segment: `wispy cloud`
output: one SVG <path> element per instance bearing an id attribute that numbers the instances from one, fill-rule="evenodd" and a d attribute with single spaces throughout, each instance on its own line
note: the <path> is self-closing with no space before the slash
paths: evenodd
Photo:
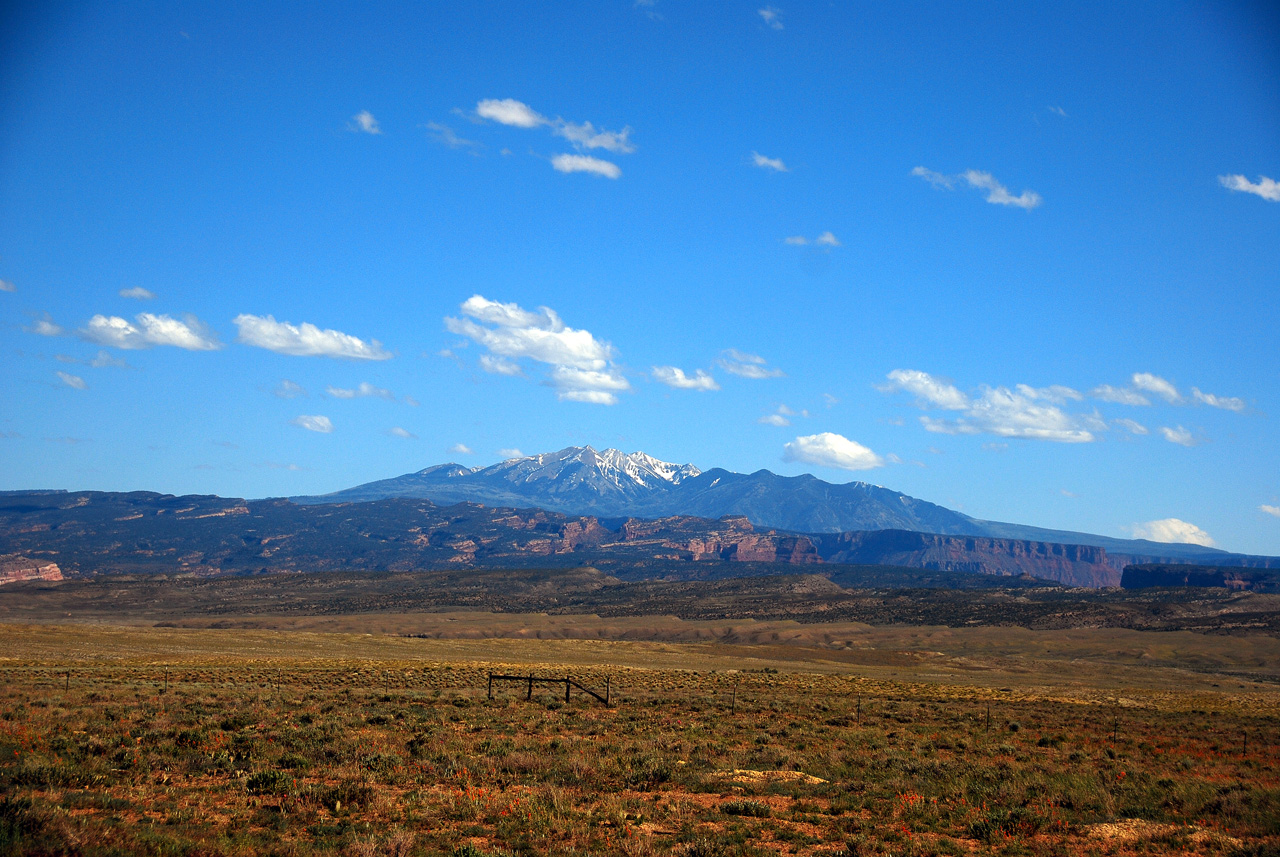
<path id="1" fill-rule="evenodd" d="M 760 417 L 757 422 L 761 424 L 777 427 L 786 427 L 791 425 L 790 420 L 784 415 L 780 413 L 772 413 Z"/>
<path id="2" fill-rule="evenodd" d="M 1096 387 L 1089 392 L 1091 396 L 1102 401 L 1133 406 L 1147 406 L 1151 404 L 1149 399 L 1134 390 L 1123 388 L 1119 388 L 1104 384 Z"/>
<path id="3" fill-rule="evenodd" d="M 404 439 L 417 439 L 417 435 L 401 427 L 397 426 L 388 430 L 388 434 L 392 436 Z"/>
<path id="4" fill-rule="evenodd" d="M 1201 528 L 1191 523 L 1175 518 L 1169 518 L 1131 525 L 1131 532 L 1135 538 L 1164 543 L 1194 544 L 1209 547 L 1215 546 L 1214 540 Z"/>
<path id="5" fill-rule="evenodd" d="M 134 287 L 130 288 L 122 288 L 118 293 L 120 297 L 137 300 L 151 300 L 155 298 L 155 294 L 151 291 L 142 287 Z"/>
<path id="6" fill-rule="evenodd" d="M 0 292 L 16 292 L 16 288 L 15 284 L 8 280 L 0 279 Z"/>
<path id="7" fill-rule="evenodd" d="M 1280 518 L 1280 506 L 1263 504 L 1258 507 L 1258 509 L 1263 512 L 1274 517 Z"/>
<path id="8" fill-rule="evenodd" d="M 782 11 L 775 7 L 770 6 L 758 9 L 757 12 L 766 25 L 775 30 L 783 30 L 784 26 L 781 20 Z"/>
<path id="9" fill-rule="evenodd" d="M 552 167 L 561 173 L 572 173 L 581 172 L 595 175 L 611 179 L 618 179 L 622 173 L 620 168 L 614 163 L 590 156 L 575 154 L 560 154 L 551 159 Z"/>
<path id="10" fill-rule="evenodd" d="M 815 238 L 811 239 L 805 236 L 789 236 L 784 239 L 784 243 L 794 246 L 806 246 L 811 245 L 828 248 L 839 247 L 841 243 L 831 231 L 825 231 Z"/>
<path id="11" fill-rule="evenodd" d="M 473 450 L 468 446 L 461 443 L 456 443 L 448 449 L 448 454 L 461 455 L 473 455 Z"/>
<path id="12" fill-rule="evenodd" d="M 262 316 L 242 314 L 232 320 L 239 330 L 238 341 L 244 344 L 291 356 L 318 356 L 358 360 L 383 360 L 391 358 L 391 354 L 383 349 L 378 340 L 364 341 L 354 336 L 331 329 L 321 329 L 307 322 L 296 326 L 287 322 L 277 322 L 272 315 Z"/>
<path id="13" fill-rule="evenodd" d="M 1014 206 L 1029 210 L 1039 206 L 1042 202 L 1040 195 L 1030 190 L 1025 190 L 1018 196 L 1012 195 L 1004 185 L 999 182 L 989 173 L 970 169 L 964 172 L 961 176 L 973 187 L 988 191 L 986 201 L 994 204 Z"/>
<path id="14" fill-rule="evenodd" d="M 181 321 L 164 314 L 140 313 L 132 322 L 117 316 L 94 315 L 85 326 L 77 332 L 81 339 L 97 344 L 128 350 L 146 349 L 155 346 L 170 346 L 192 351 L 207 351 L 220 349 L 222 344 L 211 330 L 193 315 L 185 315 Z"/>
<path id="15" fill-rule="evenodd" d="M 475 149 L 481 146 L 478 142 L 463 138 L 458 135 L 448 126 L 430 121 L 423 126 L 427 129 L 431 138 L 451 148 L 460 149 Z"/>
<path id="16" fill-rule="evenodd" d="M 1194 400 L 1199 403 L 1212 407 L 1237 412 L 1245 411 L 1246 405 L 1245 400 L 1235 397 L 1225 397 L 1203 392 L 1194 386 L 1192 392 Z"/>
<path id="17" fill-rule="evenodd" d="M 364 110 L 356 114 L 347 125 L 348 130 L 355 132 L 377 135 L 382 134 L 382 131 L 377 120 L 371 112 Z"/>
<path id="18" fill-rule="evenodd" d="M 1254 194 L 1266 200 L 1274 202 L 1280 202 L 1280 182 L 1261 175 L 1256 183 L 1250 181 L 1243 175 L 1235 174 L 1218 176 L 1220 183 L 1226 188 L 1232 191 Z"/>
<path id="19" fill-rule="evenodd" d="M 350 389 L 339 388 L 332 386 L 326 387 L 326 392 L 330 397 L 342 399 L 369 398 L 380 398 L 386 400 L 394 400 L 395 396 L 390 390 L 378 387 L 367 382 L 361 382 L 356 388 Z"/>
<path id="20" fill-rule="evenodd" d="M 61 371 L 57 371 L 56 374 L 63 384 L 73 389 L 79 390 L 83 390 L 87 389 L 87 385 L 83 378 Z"/>
<path id="21" fill-rule="evenodd" d="M 785 373 L 780 369 L 767 366 L 767 361 L 758 355 L 742 352 L 735 349 L 727 349 L 716 362 L 721 368 L 733 375 L 756 380 L 783 377 Z"/>
<path id="22" fill-rule="evenodd" d="M 1181 425 L 1176 426 L 1176 428 L 1166 427 L 1161 427 L 1160 431 L 1163 437 L 1169 442 L 1186 447 L 1192 447 L 1198 445 L 1199 442 L 1192 433 Z"/>
<path id="23" fill-rule="evenodd" d="M 331 433 L 334 429 L 331 421 L 327 416 L 319 415 L 301 415 L 290 422 L 294 425 L 313 432 L 322 433 Z"/>
<path id="24" fill-rule="evenodd" d="M 496 450 L 496 454 L 504 460 L 522 458 L 527 457 L 517 448 L 505 448 Z"/>
<path id="25" fill-rule="evenodd" d="M 307 396 L 307 392 L 300 384 L 288 379 L 283 379 L 280 383 L 272 392 L 276 397 L 284 399 L 292 399 Z"/>
<path id="26" fill-rule="evenodd" d="M 949 190 L 954 188 L 954 181 L 953 177 L 934 171 L 922 166 L 917 166 L 911 172 L 912 175 L 922 178 L 936 188 Z"/>
<path id="27" fill-rule="evenodd" d="M 784 460 L 855 471 L 872 469 L 884 466 L 885 460 L 865 446 L 836 433 L 824 432 L 818 434 L 797 437 L 792 441 L 784 445 Z"/>
<path id="28" fill-rule="evenodd" d="M 1128 430 L 1131 434 L 1144 436 L 1149 434 L 1149 430 L 1143 425 L 1131 419 L 1124 418 L 1113 420 L 1112 424 Z"/>
<path id="29" fill-rule="evenodd" d="M 1161 377 L 1150 373 L 1134 373 L 1131 380 L 1134 387 L 1157 396 L 1172 404 L 1178 404 L 1182 402 L 1183 398 L 1177 389 L 1172 383 Z"/>
<path id="30" fill-rule="evenodd" d="M 788 172 L 788 168 L 780 158 L 770 158 L 763 155 L 758 152 L 752 151 L 752 158 L 755 167 L 781 172 Z"/>
<path id="31" fill-rule="evenodd" d="M 523 371 L 518 364 L 510 360 L 490 354 L 480 355 L 479 364 L 482 370 L 488 373 L 509 376 L 523 376 Z"/>
<path id="32" fill-rule="evenodd" d="M 567 327 L 556 312 L 545 306 L 531 312 L 516 304 L 490 301 L 477 293 L 460 305 L 464 318 L 447 317 L 444 321 L 446 329 L 480 344 L 491 353 L 481 357 L 482 369 L 500 374 L 522 374 L 517 360 L 526 359 L 551 366 L 546 382 L 555 388 L 560 400 L 605 404 L 616 404 L 616 394 L 630 389 L 630 384 L 613 364 L 614 348 L 608 343 L 597 340 L 590 332 Z"/>
<path id="33" fill-rule="evenodd" d="M 687 375 L 682 369 L 672 366 L 655 366 L 650 370 L 654 379 L 668 386 L 678 389 L 687 389 L 705 392 L 719 390 L 719 385 L 711 375 L 702 369 L 695 370 L 693 376 Z"/>
<path id="34" fill-rule="evenodd" d="M 1033 191 L 1025 190 L 1019 195 L 1015 196 L 990 173 L 973 169 L 967 170 L 954 177 L 943 174 L 922 166 L 912 169 L 911 174 L 923 179 L 938 189 L 952 190 L 958 182 L 963 181 L 970 187 L 986 191 L 986 201 L 993 204 L 1012 206 L 1030 210 L 1039 206 L 1043 201 L 1041 196 Z"/>
<path id="35" fill-rule="evenodd" d="M 1096 440 L 1095 432 L 1106 428 L 1106 423 L 1096 414 L 1068 414 L 1054 403 L 1077 399 L 1080 395 L 1072 388 L 1057 386 L 1041 388 L 1018 384 L 1014 390 L 1004 387 L 981 387 L 976 395 L 970 396 L 949 383 L 917 370 L 894 370 L 888 374 L 888 384 L 880 388 L 882 392 L 904 391 L 913 394 L 921 406 L 962 413 L 957 419 L 939 419 L 922 415 L 921 424 L 930 432 L 958 435 L 987 433 L 1002 437 L 1033 439 L 1067 443 L 1082 443 Z"/>

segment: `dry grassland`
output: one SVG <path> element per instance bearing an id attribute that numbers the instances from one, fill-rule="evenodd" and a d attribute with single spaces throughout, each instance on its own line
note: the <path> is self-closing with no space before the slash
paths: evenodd
<path id="1" fill-rule="evenodd" d="M 105 625 L 0 625 L 0 854 L 447 854 L 462 857 L 547 854 L 704 855 L 813 854 L 1204 854 L 1280 854 L 1280 699 L 1274 675 L 1280 656 L 1275 639 L 1124 631 L 905 628 L 441 613 L 281 621 L 290 630 L 149 628 Z M 607 681 L 616 706 L 608 709 L 577 691 L 566 704 L 563 687 L 503 684 L 487 699 L 487 677 L 492 672 L 566 677 L 602 691 Z"/>

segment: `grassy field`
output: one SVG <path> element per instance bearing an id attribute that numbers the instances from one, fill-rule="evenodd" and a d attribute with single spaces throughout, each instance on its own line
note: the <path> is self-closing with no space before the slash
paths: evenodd
<path id="1" fill-rule="evenodd" d="M 703 642 L 520 638 L 538 618 L 469 616 L 472 627 L 507 630 L 476 639 L 294 630 L 199 630 L 110 626 L 0 625 L 0 853 L 23 854 L 622 854 L 737 855 L 768 854 L 1280 854 L 1280 694 L 1264 672 L 1274 665 L 1271 638 L 1200 638 L 1195 671 L 1182 663 L 1197 640 L 1147 632 L 1019 632 L 1006 629 L 829 628 L 816 638 L 787 638 L 785 624 L 747 634 L 710 623 Z M 500 685 L 487 699 L 490 672 L 567 677 L 612 695 L 611 709 L 576 691 L 566 703 L 563 686 Z M 441 629 L 461 614 L 436 616 Z"/>

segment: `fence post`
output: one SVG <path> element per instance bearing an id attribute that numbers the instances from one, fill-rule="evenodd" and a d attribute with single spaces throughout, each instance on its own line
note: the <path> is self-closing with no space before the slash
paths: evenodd
<path id="1" fill-rule="evenodd" d="M 488 686 L 487 699 L 492 700 L 493 679 L 493 675 L 491 672 L 488 677 Z"/>
<path id="2" fill-rule="evenodd" d="M 736 711 L 736 695 L 738 683 L 738 679 L 736 675 L 735 678 L 732 692 L 731 707 L 731 711 Z"/>
<path id="3" fill-rule="evenodd" d="M 611 706 L 610 681 L 609 676 L 606 676 L 606 706 Z"/>
<path id="4" fill-rule="evenodd" d="M 533 685 L 534 679 L 531 673 L 528 678 L 528 684 L 527 701 L 531 701 L 533 689 Z"/>
<path id="5" fill-rule="evenodd" d="M 985 731 L 989 734 L 990 728 L 990 704 L 988 701 L 986 709 L 986 722 Z"/>
<path id="6" fill-rule="evenodd" d="M 567 704 L 570 700 L 570 695 L 571 683 L 569 677 L 566 677 L 565 682 L 565 701 Z"/>

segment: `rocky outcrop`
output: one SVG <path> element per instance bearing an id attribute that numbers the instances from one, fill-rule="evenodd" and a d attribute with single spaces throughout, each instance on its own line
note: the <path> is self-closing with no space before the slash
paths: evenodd
<path id="1" fill-rule="evenodd" d="M 58 581 L 63 580 L 63 574 L 56 563 L 39 561 L 16 555 L 2 555 L 0 559 L 0 585 L 33 580 Z"/>
<path id="2" fill-rule="evenodd" d="M 1073 586 L 1106 587 L 1120 585 L 1120 573 L 1109 561 L 1104 548 L 1009 539 L 941 535 L 895 530 L 849 532 L 821 538 L 822 557 L 826 562 L 890 565 L 958 572 L 1016 576 L 1024 574 Z"/>

